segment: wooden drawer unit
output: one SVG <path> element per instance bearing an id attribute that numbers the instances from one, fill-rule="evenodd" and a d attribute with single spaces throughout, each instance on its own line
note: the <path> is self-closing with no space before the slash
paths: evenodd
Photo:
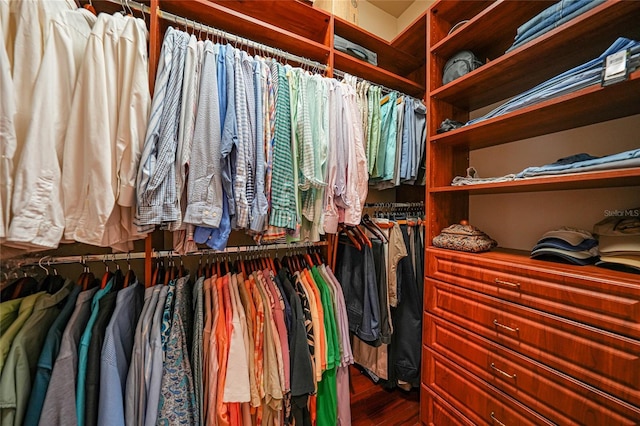
<path id="1" fill-rule="evenodd" d="M 475 426 L 472 422 L 466 418 L 448 403 L 441 398 L 430 389 L 423 384 L 420 389 L 421 407 L 421 416 L 423 425 L 436 426 Z"/>
<path id="2" fill-rule="evenodd" d="M 640 279 L 633 279 L 626 275 L 593 267 L 580 267 L 568 265 L 561 265 L 529 259 L 522 256 L 501 252 L 478 254 L 470 254 L 434 248 L 428 248 L 427 253 L 428 275 L 433 278 L 492 296 L 510 301 L 640 340 Z"/>
<path id="3" fill-rule="evenodd" d="M 457 325 L 498 343 L 630 403 L 635 406 L 640 406 L 640 342 L 635 340 L 603 331 L 558 317 L 438 281 L 426 279 L 425 310 Z M 428 342 L 427 328 L 426 324 L 423 328 L 423 341 Z"/>
<path id="4" fill-rule="evenodd" d="M 640 421 L 640 409 L 613 398 L 598 390 L 517 353 L 432 315 L 425 314 L 425 344 L 449 360 L 454 362 L 503 392 L 521 402 L 555 423 L 562 425 L 574 424 L 595 425 L 637 425 Z M 428 379 L 428 373 L 423 370 L 423 383 Z"/>
<path id="5" fill-rule="evenodd" d="M 489 385 L 427 347 L 423 347 L 423 383 L 459 411 L 475 425 L 549 425 L 554 424 L 538 414 L 495 388 Z"/>

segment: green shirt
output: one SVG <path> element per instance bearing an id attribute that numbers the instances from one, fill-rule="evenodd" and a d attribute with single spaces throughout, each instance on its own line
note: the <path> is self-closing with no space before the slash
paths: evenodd
<path id="1" fill-rule="evenodd" d="M 322 379 L 318 384 L 317 401 L 317 426 L 332 426 L 337 424 L 337 394 L 336 369 L 339 365 L 340 361 L 340 349 L 337 332 L 335 313 L 329 289 L 326 283 L 315 266 L 311 270 L 313 279 L 319 290 L 324 314 L 324 323 L 327 345 L 327 369 L 323 372 Z"/>
<path id="2" fill-rule="evenodd" d="M 283 65 L 277 64 L 278 76 L 278 90 L 276 100 L 276 111 L 275 144 L 273 158 L 272 177 L 270 225 L 281 228 L 296 229 L 297 225 L 296 193 L 291 144 L 291 125 L 289 85 Z"/>
<path id="3" fill-rule="evenodd" d="M 20 306 L 23 298 L 19 298 L 0 303 L 0 335 L 4 335 L 4 333 L 18 316 Z"/>
<path id="4" fill-rule="evenodd" d="M 61 289 L 54 294 L 40 293 L 33 306 L 33 311 L 16 335 L 7 358 L 0 380 L 0 422 L 2 426 L 22 425 L 26 411 L 39 356 L 49 329 L 61 310 L 62 302 L 69 294 L 74 284 L 71 280 L 67 280 Z"/>
<path id="5" fill-rule="evenodd" d="M 6 330 L 3 330 L 3 334 L 0 338 L 0 373 L 3 371 L 5 363 L 15 337 L 21 329 L 33 311 L 35 304 L 39 298 L 45 294 L 45 292 L 40 292 L 23 298 L 16 318 Z"/>

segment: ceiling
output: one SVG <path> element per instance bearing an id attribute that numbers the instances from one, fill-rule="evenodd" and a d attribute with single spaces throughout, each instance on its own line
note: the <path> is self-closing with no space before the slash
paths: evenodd
<path id="1" fill-rule="evenodd" d="M 413 0 L 368 0 L 368 2 L 397 18 L 415 1 Z"/>

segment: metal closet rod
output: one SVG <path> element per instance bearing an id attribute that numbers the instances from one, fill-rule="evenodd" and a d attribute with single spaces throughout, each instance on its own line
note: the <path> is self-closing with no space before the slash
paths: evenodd
<path id="1" fill-rule="evenodd" d="M 361 77 L 336 69 L 334 69 L 333 72 L 334 77 L 338 76 L 343 78 L 347 75 L 348 75 L 352 76 L 361 81 L 365 81 L 372 85 L 380 87 L 382 89 L 388 93 L 395 92 L 397 92 L 403 95 L 412 98 L 416 99 L 415 98 L 411 96 L 405 94 L 396 89 L 393 89 L 378 83 L 372 82 Z"/>
<path id="2" fill-rule="evenodd" d="M 366 203 L 364 207 L 367 208 L 415 208 L 424 207 L 424 202 L 420 201 L 421 202 L 388 202 L 370 203 Z"/>
<path id="3" fill-rule="evenodd" d="M 267 245 L 241 246 L 228 247 L 222 251 L 210 249 L 206 249 L 188 253 L 182 255 L 172 250 L 156 251 L 152 251 L 151 258 L 164 258 L 194 256 L 216 255 L 220 256 L 235 253 L 247 253 L 254 254 L 264 252 L 282 250 L 296 250 L 327 246 L 327 240 L 314 243 L 310 242 L 294 243 L 284 243 Z M 85 264 L 89 262 L 100 262 L 124 260 L 141 259 L 147 258 L 145 252 L 132 252 L 128 253 L 106 254 L 75 255 L 71 256 L 45 256 L 37 260 L 28 260 L 24 262 L 19 262 L 18 267 L 43 266 L 78 263 Z"/>
<path id="4" fill-rule="evenodd" d="M 158 8 L 158 17 L 193 29 L 197 31 L 202 31 L 209 34 L 221 37 L 233 43 L 242 45 L 279 57 L 312 67 L 321 71 L 326 71 L 327 65 L 307 58 L 284 51 L 234 34 L 226 31 L 224 31 L 172 13 L 164 11 Z M 106 1 L 141 11 L 151 14 L 151 8 L 145 4 L 130 0 L 106 0 Z"/>
<path id="5" fill-rule="evenodd" d="M 200 23 L 172 13 L 158 9 L 158 16 L 163 19 L 171 21 L 177 24 L 186 26 L 198 31 L 202 31 L 208 34 L 221 37 L 233 43 L 246 46 L 258 51 L 288 60 L 294 61 L 300 64 L 309 66 L 320 71 L 324 71 L 328 68 L 325 64 L 266 45 L 241 36 Z"/>

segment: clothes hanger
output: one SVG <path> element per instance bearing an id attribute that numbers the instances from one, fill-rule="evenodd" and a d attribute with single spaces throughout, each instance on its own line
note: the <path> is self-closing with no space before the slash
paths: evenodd
<path id="1" fill-rule="evenodd" d="M 368 237 L 360 227 L 360 226 L 357 225 L 353 227 L 353 229 L 355 233 L 362 243 L 363 245 L 367 245 L 370 248 L 372 248 L 372 243 Z"/>
<path id="2" fill-rule="evenodd" d="M 362 219 L 362 225 L 378 238 L 385 243 L 388 243 L 388 238 L 384 234 L 381 229 L 377 224 L 373 222 L 369 216 L 366 213 Z"/>
<path id="3" fill-rule="evenodd" d="M 346 226 L 345 226 L 341 224 L 338 227 L 338 234 L 343 234 L 347 236 L 349 240 L 358 250 L 362 250 L 362 246 L 358 240 L 355 237 L 349 230 Z"/>
<path id="4" fill-rule="evenodd" d="M 113 276 L 113 274 L 109 269 L 108 265 L 107 264 L 106 256 L 104 257 L 103 262 L 105 266 L 105 272 L 102 277 L 101 282 L 100 289 L 104 289 Z"/>
<path id="5" fill-rule="evenodd" d="M 89 0 L 89 2 L 84 4 L 82 7 L 90 12 L 94 15 L 97 15 L 96 9 L 94 7 L 92 3 L 92 0 Z"/>
<path id="6" fill-rule="evenodd" d="M 133 283 L 136 279 L 135 273 L 134 272 L 131 268 L 130 259 L 130 253 L 128 253 L 127 256 L 127 272 L 124 277 L 124 281 L 123 286 L 124 288 L 128 287 L 129 284 Z"/>

